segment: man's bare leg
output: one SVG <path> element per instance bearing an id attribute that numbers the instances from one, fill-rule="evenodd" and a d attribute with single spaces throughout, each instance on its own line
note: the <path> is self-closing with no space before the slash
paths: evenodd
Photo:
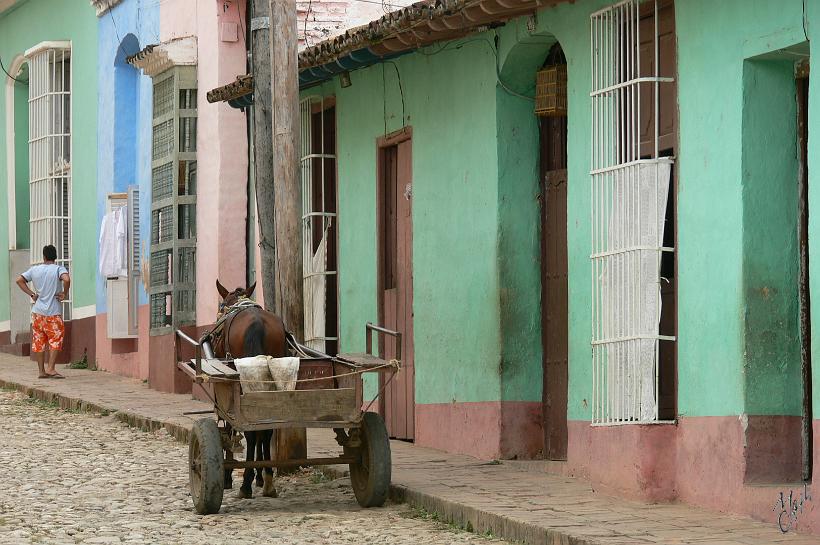
<path id="1" fill-rule="evenodd" d="M 47 374 L 52 375 L 56 373 L 56 361 L 59 351 L 53 349 L 49 349 L 49 354 L 48 367 Z"/>
<path id="2" fill-rule="evenodd" d="M 44 360 L 45 362 L 45 351 L 35 353 L 39 371 L 39 376 L 42 377 L 45 375 Z"/>

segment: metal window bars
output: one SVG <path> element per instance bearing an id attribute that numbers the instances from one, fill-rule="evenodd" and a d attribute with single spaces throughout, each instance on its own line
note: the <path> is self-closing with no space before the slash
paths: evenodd
<path id="1" fill-rule="evenodd" d="M 29 175 L 30 197 L 30 258 L 32 263 L 43 263 L 42 248 L 46 245 L 54 245 L 57 250 L 57 262 L 70 270 L 72 258 L 72 170 L 71 155 L 72 149 L 71 126 L 71 48 L 68 42 L 47 42 L 30 49 L 26 54 L 29 65 Z M 63 316 L 67 321 L 71 319 L 73 287 L 63 302 Z"/>
<path id="2" fill-rule="evenodd" d="M 301 138 L 300 169 L 302 196 L 303 297 L 304 301 L 305 343 L 310 348 L 324 352 L 328 341 L 336 341 L 337 337 L 327 336 L 326 326 L 327 320 L 327 277 L 337 275 L 337 271 L 328 269 L 327 253 L 329 229 L 336 216 L 335 212 L 327 211 L 325 205 L 325 182 L 331 174 L 330 169 L 335 169 L 336 159 L 335 150 L 325 150 L 325 117 L 322 113 L 326 105 L 323 97 L 312 96 L 300 100 L 300 130 Z M 318 109 L 319 126 L 314 127 L 314 109 Z M 319 183 L 314 188 L 314 180 L 318 176 Z M 320 194 L 315 194 L 316 188 Z"/>
<path id="3" fill-rule="evenodd" d="M 659 341 L 675 338 L 660 335 L 660 260 L 663 252 L 674 252 L 673 248 L 663 246 L 663 232 L 672 158 L 659 156 L 659 106 L 660 86 L 673 84 L 673 79 L 659 76 L 658 0 L 624 0 L 591 15 L 591 161 L 592 371 L 592 423 L 600 425 L 657 422 L 659 413 Z M 654 28 L 654 36 L 641 36 L 641 26 Z"/>

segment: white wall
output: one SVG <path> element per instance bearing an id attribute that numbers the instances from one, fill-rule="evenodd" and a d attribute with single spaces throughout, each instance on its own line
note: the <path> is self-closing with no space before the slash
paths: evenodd
<path id="1" fill-rule="evenodd" d="M 411 4 L 417 0 L 385 0 L 384 4 L 378 0 L 367 1 L 353 0 L 300 0 L 297 5 L 299 25 L 300 48 L 314 45 L 321 41 L 341 34 L 349 28 L 366 24 L 383 16 L 388 11 L 392 11 Z"/>

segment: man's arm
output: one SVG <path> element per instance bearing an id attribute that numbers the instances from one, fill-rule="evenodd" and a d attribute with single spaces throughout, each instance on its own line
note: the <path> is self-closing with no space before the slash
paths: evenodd
<path id="1" fill-rule="evenodd" d="M 57 299 L 62 302 L 66 297 L 69 290 L 71 281 L 70 278 L 69 273 L 65 272 L 66 273 L 61 274 L 60 279 L 63 285 L 63 291 L 55 295 Z"/>
<path id="2" fill-rule="evenodd" d="M 22 291 L 32 298 L 33 301 L 37 302 L 38 295 L 35 293 L 28 287 L 26 279 L 21 275 L 17 277 L 16 283 Z"/>

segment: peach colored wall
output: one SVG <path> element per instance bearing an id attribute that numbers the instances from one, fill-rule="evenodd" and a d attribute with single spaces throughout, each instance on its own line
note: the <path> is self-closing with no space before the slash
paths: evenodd
<path id="1" fill-rule="evenodd" d="M 139 334 L 138 339 L 130 339 L 110 340 L 107 336 L 107 314 L 103 313 L 96 315 L 96 361 L 99 369 L 110 372 L 143 380 L 148 378 L 149 362 L 149 353 L 148 349 L 149 339 L 148 327 L 149 321 L 149 305 L 143 305 L 138 308 Z"/>
<path id="2" fill-rule="evenodd" d="M 247 132 L 245 114 L 223 103 L 209 104 L 206 99 L 207 91 L 230 82 L 238 75 L 246 73 L 246 57 L 245 36 L 242 24 L 245 20 L 244 3 L 233 0 L 172 0 L 161 5 L 160 27 L 162 40 L 193 35 L 198 39 L 198 125 L 197 144 L 198 172 L 197 215 L 197 324 L 213 323 L 217 310 L 217 295 L 214 285 L 217 278 L 228 288 L 244 285 L 246 265 L 245 234 L 247 199 Z M 223 25 L 236 31 L 236 42 L 223 35 Z"/>

